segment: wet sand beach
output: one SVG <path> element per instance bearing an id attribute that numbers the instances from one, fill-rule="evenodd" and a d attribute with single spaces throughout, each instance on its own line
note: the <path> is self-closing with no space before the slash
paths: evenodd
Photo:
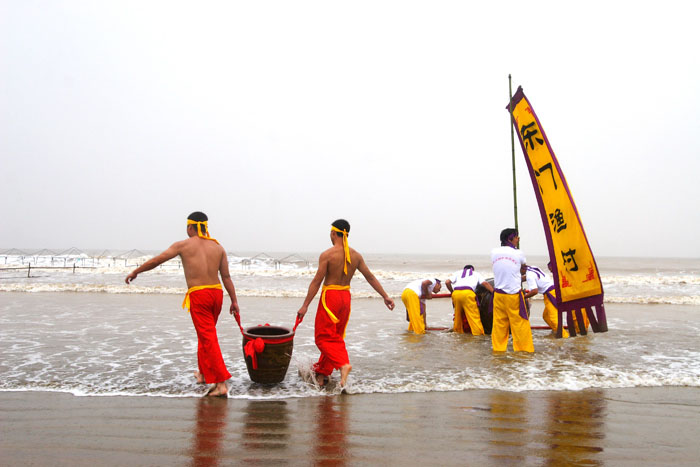
<path id="1" fill-rule="evenodd" d="M 265 400 L 147 397 L 83 397 L 51 392 L 0 392 L 0 457 L 4 465 L 345 465 L 561 465 L 567 463 L 582 465 L 696 465 L 700 450 L 700 389 L 684 387 L 508 392 L 492 390 L 389 394 L 363 394 Z"/>

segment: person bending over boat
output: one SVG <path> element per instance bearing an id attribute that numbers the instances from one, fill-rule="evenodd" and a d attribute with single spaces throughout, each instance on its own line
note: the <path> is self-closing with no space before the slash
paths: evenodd
<path id="1" fill-rule="evenodd" d="M 222 285 L 219 280 L 219 275 L 231 299 L 230 314 L 239 313 L 235 288 L 230 276 L 226 251 L 217 241 L 209 236 L 208 227 L 208 218 L 203 212 L 194 212 L 188 216 L 186 230 L 188 239 L 174 243 L 167 249 L 131 272 L 126 278 L 126 283 L 130 284 L 140 273 L 148 271 L 177 256 L 181 258 L 188 290 L 182 307 L 189 309 L 198 339 L 198 371 L 194 373 L 198 384 L 214 384 L 205 395 L 227 397 L 228 389 L 225 382 L 231 376 L 226 367 L 220 350 L 216 329 L 216 324 L 222 307 L 223 297 Z"/>
<path id="2" fill-rule="evenodd" d="M 507 350 L 509 330 L 513 332 L 513 347 L 514 351 L 534 352 L 534 349 L 531 330 L 524 298 L 521 288 L 521 266 L 526 265 L 525 255 L 518 249 L 520 238 L 516 229 L 508 228 L 502 231 L 500 235 L 501 246 L 492 250 L 491 255 L 494 276 L 493 315 L 493 325 L 491 337 L 493 350 L 503 352 Z"/>
<path id="3" fill-rule="evenodd" d="M 317 309 L 315 321 L 315 342 L 321 353 L 319 360 L 313 367 L 318 385 L 322 387 L 328 382 L 329 377 L 335 369 L 339 369 L 341 377 L 340 382 L 341 389 L 346 386 L 351 367 L 344 339 L 351 309 L 350 282 L 356 270 L 360 271 L 372 288 L 380 294 L 389 310 L 394 310 L 394 303 L 369 269 L 360 253 L 348 246 L 349 224 L 345 219 L 337 219 L 331 226 L 330 239 L 333 246 L 320 255 L 318 269 L 309 286 L 307 295 L 297 314 L 299 319 L 303 319 L 311 302 L 323 283 L 321 295 Z"/>
<path id="4" fill-rule="evenodd" d="M 538 268 L 528 266 L 522 270 L 526 280 L 529 291 L 526 291 L 525 298 L 529 298 L 541 292 L 544 296 L 545 308 L 543 312 L 543 319 L 555 333 L 558 325 L 558 304 L 553 281 L 543 271 Z M 578 333 L 581 333 L 581 327 L 574 312 L 572 317 Z M 589 322 L 585 308 L 582 312 L 585 328 L 589 328 Z M 570 336 L 566 329 L 562 329 L 562 337 L 566 338 Z M 551 263 L 549 261 L 548 266 L 550 273 L 552 272 Z"/>
<path id="5" fill-rule="evenodd" d="M 544 308 L 542 317 L 552 330 L 556 332 L 558 324 L 558 312 L 555 288 L 552 279 L 545 273 L 537 267 L 522 265 L 521 272 L 525 277 L 528 290 L 525 291 L 525 300 L 540 293 L 544 296 Z M 562 333 L 563 338 L 569 337 L 567 330 L 563 328 Z"/>
<path id="6" fill-rule="evenodd" d="M 458 333 L 471 332 L 472 335 L 485 335 L 484 330 L 481 320 L 475 292 L 478 285 L 482 284 L 489 292 L 493 293 L 493 287 L 480 276 L 474 269 L 473 265 L 466 265 L 463 269 L 455 272 L 451 278 L 446 280 L 445 284 L 447 288 L 452 294 L 452 299 L 454 310 L 454 319 L 453 330 Z"/>
<path id="7" fill-rule="evenodd" d="M 408 330 L 420 334 L 424 334 L 427 324 L 425 299 L 433 299 L 433 294 L 437 294 L 441 288 L 441 283 L 439 279 L 418 279 L 408 284 L 403 291 L 401 297 L 403 303 L 406 309 L 407 319 L 409 322 Z"/>

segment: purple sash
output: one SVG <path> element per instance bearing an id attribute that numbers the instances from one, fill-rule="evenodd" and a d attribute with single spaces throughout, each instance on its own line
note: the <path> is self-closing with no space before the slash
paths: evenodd
<path id="1" fill-rule="evenodd" d="M 545 275 L 539 268 L 531 266 L 527 266 L 527 270 L 534 272 L 538 278 L 544 277 Z"/>
<path id="2" fill-rule="evenodd" d="M 526 320 L 530 320 L 527 313 L 527 309 L 522 291 L 518 292 L 519 298 L 519 316 Z M 494 296 L 496 292 L 497 293 L 508 295 L 516 295 L 514 294 L 509 294 L 500 289 L 494 289 Z M 491 310 L 493 314 L 493 301 L 492 299 L 491 308 L 492 306 Z"/>
<path id="3" fill-rule="evenodd" d="M 543 294 L 544 295 L 550 300 L 552 304 L 558 307 L 558 303 L 555 296 L 551 293 L 555 288 L 556 287 L 552 286 L 546 290 Z"/>

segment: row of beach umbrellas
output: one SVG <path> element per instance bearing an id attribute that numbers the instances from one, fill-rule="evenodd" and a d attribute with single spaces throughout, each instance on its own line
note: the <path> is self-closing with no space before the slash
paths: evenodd
<path id="1" fill-rule="evenodd" d="M 22 250 L 15 248 L 0 250 L 0 257 L 19 257 L 23 259 L 32 258 L 36 260 L 40 257 L 51 257 L 52 259 L 81 258 L 124 260 L 147 257 L 152 255 L 137 249 L 125 251 L 113 250 L 104 250 L 97 254 L 89 254 L 84 251 L 74 247 L 64 250 L 53 250 L 49 249 L 33 250 Z M 263 252 L 252 256 L 244 256 L 231 252 L 227 252 L 228 256 L 238 258 L 234 263 L 239 263 L 244 265 L 248 265 L 255 261 L 269 262 L 277 266 L 281 264 L 299 264 L 310 265 L 310 261 L 303 257 L 297 254 L 291 254 L 278 258 Z"/>

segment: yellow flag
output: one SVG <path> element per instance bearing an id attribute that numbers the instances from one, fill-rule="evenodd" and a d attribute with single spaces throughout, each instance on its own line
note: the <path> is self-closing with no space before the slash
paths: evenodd
<path id="1" fill-rule="evenodd" d="M 561 329 L 561 314 L 566 311 L 570 332 L 573 326 L 571 312 L 576 312 L 582 322 L 581 310 L 585 309 L 595 333 L 608 331 L 603 303 L 603 289 L 597 266 L 582 225 L 581 220 L 566 180 L 542 127 L 530 103 L 519 86 L 507 109 L 512 111 L 513 123 L 519 139 L 528 168 L 539 207 L 547 241 L 554 279 L 560 317 L 559 321 Z M 596 314 L 591 310 L 596 307 Z"/>

